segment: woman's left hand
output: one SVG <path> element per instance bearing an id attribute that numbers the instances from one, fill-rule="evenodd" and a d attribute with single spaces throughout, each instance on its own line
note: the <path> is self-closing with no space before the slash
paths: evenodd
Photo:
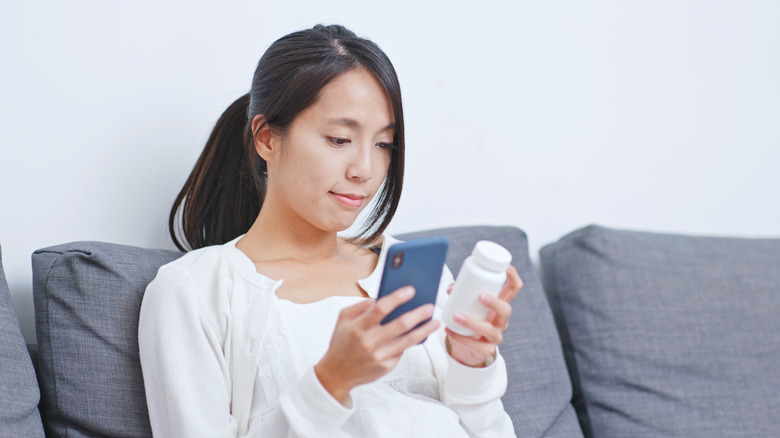
<path id="1" fill-rule="evenodd" d="M 515 268 L 511 266 L 507 269 L 507 281 L 497 297 L 486 294 L 480 295 L 480 302 L 491 310 L 486 320 L 482 321 L 459 313 L 454 314 L 455 321 L 477 333 L 473 336 L 462 336 L 446 328 L 447 337 L 446 341 L 448 353 L 457 361 L 465 365 L 473 367 L 483 367 L 489 357 L 495 357 L 497 345 L 503 341 L 503 331 L 508 328 L 510 314 L 512 310 L 510 302 L 517 295 L 523 284 Z M 453 289 L 451 284 L 448 293 Z"/>

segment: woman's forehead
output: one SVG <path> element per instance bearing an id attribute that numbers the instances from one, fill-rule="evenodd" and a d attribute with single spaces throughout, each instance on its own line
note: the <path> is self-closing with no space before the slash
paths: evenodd
<path id="1" fill-rule="evenodd" d="M 377 130 L 383 130 L 394 129 L 394 114 L 392 104 L 384 89 L 376 78 L 364 69 L 358 69 L 345 72 L 323 87 L 316 101 L 300 114 L 324 124 L 336 125 L 351 128 L 363 128 Z"/>

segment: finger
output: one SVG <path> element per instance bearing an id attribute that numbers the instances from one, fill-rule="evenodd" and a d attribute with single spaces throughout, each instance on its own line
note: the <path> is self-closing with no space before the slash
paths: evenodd
<path id="1" fill-rule="evenodd" d="M 342 309 L 339 314 L 339 319 L 351 320 L 356 318 L 362 314 L 374 304 L 371 300 L 362 300 L 360 302 Z"/>
<path id="2" fill-rule="evenodd" d="M 498 296 L 501 300 L 508 302 L 512 300 L 523 286 L 523 283 L 515 267 L 510 265 L 506 272 L 507 274 L 507 281 L 500 292 Z"/>
<path id="3" fill-rule="evenodd" d="M 496 344 L 491 343 L 468 336 L 461 335 L 454 332 L 448 328 L 444 328 L 451 346 L 470 350 L 473 355 L 486 358 L 495 354 L 496 348 Z"/>
<path id="4" fill-rule="evenodd" d="M 367 324 L 372 326 L 380 323 L 385 317 L 402 304 L 408 301 L 414 296 L 415 292 L 413 286 L 405 286 L 375 301 L 373 306 L 365 314 Z"/>
<path id="5" fill-rule="evenodd" d="M 386 357 L 394 357 L 399 356 L 409 347 L 420 344 L 422 342 L 439 328 L 441 324 L 439 320 L 431 320 L 420 326 L 388 342 L 381 348 L 379 353 Z"/>
<path id="6" fill-rule="evenodd" d="M 503 339 L 502 331 L 489 322 L 476 319 L 461 313 L 455 313 L 454 320 L 459 324 L 476 332 L 476 335 L 472 336 L 472 338 L 483 338 L 488 342 L 497 345 L 501 343 Z"/>
<path id="7" fill-rule="evenodd" d="M 397 318 L 381 327 L 381 333 L 379 336 L 380 342 L 389 340 L 395 338 L 404 334 L 415 328 L 419 324 L 431 318 L 434 312 L 434 306 L 431 304 L 425 304 L 407 312 L 401 315 Z"/>
<path id="8" fill-rule="evenodd" d="M 481 303 L 489 309 L 490 309 L 490 314 L 486 320 L 496 327 L 503 331 L 508 328 L 508 323 L 512 310 L 511 304 L 488 294 L 482 294 L 479 298 Z"/>

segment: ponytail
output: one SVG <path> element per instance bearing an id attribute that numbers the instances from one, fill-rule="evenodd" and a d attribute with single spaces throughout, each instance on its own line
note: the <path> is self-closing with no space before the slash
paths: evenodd
<path id="1" fill-rule="evenodd" d="M 174 202 L 169 218 L 169 231 L 176 246 L 183 251 L 227 242 L 247 232 L 257 217 L 265 195 L 266 183 L 262 174 L 265 170 L 265 163 L 255 152 L 252 141 L 251 126 L 248 120 L 249 93 L 240 97 L 226 109 L 217 122 L 194 168 Z"/>

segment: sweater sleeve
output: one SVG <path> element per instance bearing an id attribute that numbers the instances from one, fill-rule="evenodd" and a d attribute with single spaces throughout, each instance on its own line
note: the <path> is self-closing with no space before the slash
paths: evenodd
<path id="1" fill-rule="evenodd" d="M 458 362 L 447 353 L 445 343 L 446 335 L 443 328 L 438 331 L 439 339 L 432 345 L 434 351 L 430 352 L 438 378 L 440 397 L 442 402 L 458 414 L 460 421 L 470 436 L 490 438 L 495 437 L 515 437 L 512 421 L 504 409 L 500 398 L 505 393 L 507 385 L 507 375 L 505 361 L 497 350 L 496 360 L 489 366 L 484 368 L 469 367 Z M 442 312 L 448 301 L 447 289 L 454 280 L 449 268 L 445 267 L 442 277 L 437 305 Z"/>
<path id="2" fill-rule="evenodd" d="M 504 409 L 500 398 L 505 393 L 507 385 L 507 375 L 505 362 L 497 351 L 496 360 L 486 368 L 475 368 L 466 366 L 458 362 L 445 352 L 447 356 L 448 366 L 443 386 L 440 390 L 443 403 L 455 411 L 458 415 L 462 424 L 470 436 L 483 438 L 500 437 L 515 437 L 513 423 Z"/>
<path id="3" fill-rule="evenodd" d="M 295 432 L 294 436 L 309 437 L 324 437 L 335 436 L 339 429 L 354 411 L 354 407 L 351 397 L 347 399 L 348 408 L 341 404 L 327 392 L 318 379 L 312 366 L 303 376 L 296 387 L 281 394 L 280 399 L 281 408 L 288 423 Z"/>
<path id="4" fill-rule="evenodd" d="M 197 436 L 212 437 L 236 437 L 237 423 L 230 413 L 230 383 L 229 368 L 222 351 L 222 340 L 216 327 L 206 316 L 197 287 L 191 277 L 184 271 L 173 267 L 162 267 L 155 278 L 147 287 L 142 303 L 139 321 L 139 350 L 151 426 L 154 436 L 177 437 Z"/>
<path id="5" fill-rule="evenodd" d="M 138 330 L 139 349 L 150 420 L 154 436 L 169 437 L 237 437 L 239 424 L 231 412 L 231 385 L 230 366 L 223 352 L 224 341 L 214 318 L 210 318 L 193 279 L 184 270 L 165 266 L 148 286 L 142 304 Z M 330 396 L 319 383 L 311 369 L 295 385 L 282 393 L 278 404 L 263 414 L 251 420 L 245 437 L 277 436 L 290 438 L 333 436 L 353 411 L 343 406 Z"/>

